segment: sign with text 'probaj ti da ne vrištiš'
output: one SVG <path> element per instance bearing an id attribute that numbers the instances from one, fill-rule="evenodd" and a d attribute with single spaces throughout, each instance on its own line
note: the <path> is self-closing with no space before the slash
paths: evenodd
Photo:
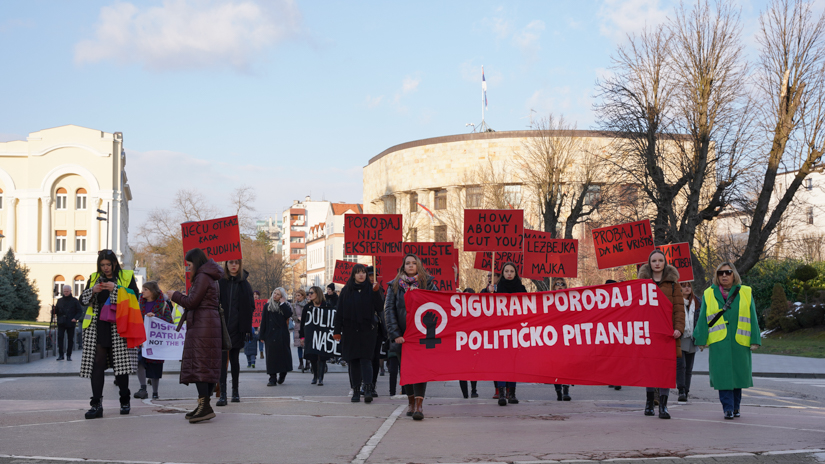
<path id="1" fill-rule="evenodd" d="M 464 251 L 522 251 L 524 235 L 523 222 L 523 210 L 498 210 L 464 209 Z"/>
<path id="2" fill-rule="evenodd" d="M 654 250 L 654 244 L 650 220 L 639 221 L 601 228 L 592 230 L 594 244 L 598 268 L 605 269 L 642 263 L 646 262 L 650 253 Z"/>
<path id="3" fill-rule="evenodd" d="M 578 241 L 574 239 L 556 239 L 548 232 L 529 230 L 525 230 L 524 267 L 524 271 L 520 275 L 525 278 L 538 279 L 549 277 L 577 278 L 578 251 Z"/>
<path id="4" fill-rule="evenodd" d="M 679 282 L 688 282 L 694 280 L 694 275 L 692 267 L 692 262 L 689 243 L 685 242 L 659 246 L 655 247 L 662 250 L 665 255 L 667 263 L 675 267 L 679 272 Z"/>
<path id="5" fill-rule="evenodd" d="M 344 228 L 345 254 L 373 256 L 378 255 L 402 255 L 402 242 L 403 238 L 402 221 L 402 215 L 398 214 L 348 214 L 343 217 L 345 221 Z"/>

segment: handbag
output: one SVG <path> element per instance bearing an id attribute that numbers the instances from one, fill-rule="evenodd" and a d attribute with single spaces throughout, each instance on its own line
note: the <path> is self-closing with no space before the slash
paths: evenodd
<path id="1" fill-rule="evenodd" d="M 107 298 L 99 313 L 99 320 L 105 322 L 113 323 L 116 322 L 116 306 L 111 304 L 110 299 L 111 298 Z"/>

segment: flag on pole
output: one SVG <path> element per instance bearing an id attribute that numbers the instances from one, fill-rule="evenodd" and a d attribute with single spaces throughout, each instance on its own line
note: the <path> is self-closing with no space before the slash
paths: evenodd
<path id="1" fill-rule="evenodd" d="M 435 217 L 434 213 L 425 206 L 420 203 L 415 203 L 426 212 L 430 218 L 431 222 L 433 222 L 435 218 Z"/>
<path id="2" fill-rule="evenodd" d="M 486 93 L 487 87 L 484 72 L 483 65 L 482 67 L 482 83 L 483 97 L 485 109 L 487 109 L 487 100 Z"/>

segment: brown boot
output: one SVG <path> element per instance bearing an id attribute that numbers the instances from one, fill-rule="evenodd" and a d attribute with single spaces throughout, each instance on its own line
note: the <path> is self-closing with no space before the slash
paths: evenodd
<path id="1" fill-rule="evenodd" d="M 415 403 L 414 408 L 415 408 L 412 416 L 414 420 L 423 420 L 424 417 L 423 412 L 423 397 L 415 397 Z"/>
<path id="2" fill-rule="evenodd" d="M 412 417 L 415 409 L 415 397 L 411 395 L 408 395 L 409 406 L 407 412 L 406 410 L 406 415 Z"/>

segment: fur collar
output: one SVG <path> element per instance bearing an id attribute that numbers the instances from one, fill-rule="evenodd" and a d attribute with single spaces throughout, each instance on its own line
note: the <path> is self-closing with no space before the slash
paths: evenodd
<path id="1" fill-rule="evenodd" d="M 677 269 L 673 266 L 668 264 L 665 269 L 663 273 L 662 282 L 668 282 L 677 283 L 679 280 L 679 273 Z M 645 264 L 638 270 L 638 279 L 652 279 L 652 273 L 649 264 Z"/>

